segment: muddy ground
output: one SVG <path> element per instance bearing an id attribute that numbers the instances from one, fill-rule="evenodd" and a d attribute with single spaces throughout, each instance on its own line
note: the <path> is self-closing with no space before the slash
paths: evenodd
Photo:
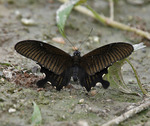
<path id="1" fill-rule="evenodd" d="M 39 73 L 39 68 L 36 63 L 16 53 L 14 49 L 14 46 L 18 41 L 28 39 L 33 39 L 45 41 L 62 49 L 71 54 L 73 53 L 71 46 L 67 41 L 65 45 L 52 41 L 52 38 L 57 37 L 62 37 L 58 31 L 55 18 L 57 10 L 61 4 L 61 3 L 55 0 L 18 0 L 20 1 L 12 0 L 0 0 L 0 63 L 1 61 L 0 70 L 0 126 L 7 126 L 12 125 L 16 126 L 31 125 L 31 118 L 33 111 L 33 102 L 34 100 L 41 110 L 42 120 L 42 126 L 51 125 L 69 125 L 74 126 L 87 124 L 91 126 L 94 126 L 103 124 L 126 111 L 132 106 L 138 104 L 144 100 L 144 96 L 139 96 L 123 93 L 118 89 L 110 86 L 106 91 L 100 86 L 94 87 L 91 92 L 87 93 L 79 84 L 71 82 L 69 87 L 58 92 L 49 85 L 47 85 L 45 89 L 38 90 L 35 84 L 35 82 L 44 76 Z M 66 27 L 66 32 L 70 40 L 78 47 L 79 47 L 81 41 L 85 40 L 92 27 L 93 31 L 90 38 L 83 44 L 80 51 L 83 54 L 105 44 L 122 41 L 134 44 L 143 41 L 149 46 L 149 41 L 133 33 L 124 31 L 109 27 L 103 25 L 91 18 L 78 12 L 73 11 L 69 17 Z M 135 3 L 134 4 L 128 3 L 124 0 L 121 0 L 115 6 L 115 20 L 137 27 L 144 30 L 150 31 L 150 18 L 149 14 L 150 10 L 150 3 L 139 5 Z M 133 53 L 129 58 L 131 62 L 137 70 L 140 79 L 145 89 L 150 93 L 150 52 L 150 48 L 146 47 L 145 49 L 139 50 Z M 150 109 L 148 109 L 123 122 L 120 124 L 121 126 L 146 125 L 150 125 Z M 124 64 L 122 73 L 125 81 L 131 89 L 141 94 L 142 94 L 138 86 L 131 67 L 127 64 Z M 97 12 L 102 13 L 106 16 L 109 16 L 109 6 L 107 1 L 92 0 L 89 3 Z M 28 25 L 21 22 L 23 18 L 35 20 L 33 24 Z"/>

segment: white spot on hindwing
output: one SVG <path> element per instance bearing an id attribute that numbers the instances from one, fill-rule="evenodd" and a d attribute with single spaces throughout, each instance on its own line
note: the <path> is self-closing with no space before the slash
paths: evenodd
<path id="1" fill-rule="evenodd" d="M 52 85 L 51 82 L 48 81 L 47 83 L 50 85 Z"/>
<path id="2" fill-rule="evenodd" d="M 103 77 L 107 74 L 103 74 L 102 77 Z"/>

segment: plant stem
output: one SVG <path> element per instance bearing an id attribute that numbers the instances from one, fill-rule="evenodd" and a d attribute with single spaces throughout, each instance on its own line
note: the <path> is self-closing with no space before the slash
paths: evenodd
<path id="1" fill-rule="evenodd" d="M 137 72 L 134 68 L 130 61 L 126 59 L 125 59 L 129 64 L 131 66 L 135 76 L 138 84 L 141 90 L 144 95 L 147 95 L 147 91 L 144 89 L 138 76 Z"/>
<path id="2" fill-rule="evenodd" d="M 110 18 L 103 16 L 105 15 L 99 14 L 98 13 L 99 18 L 96 17 L 90 10 L 83 6 L 79 5 L 77 6 L 75 6 L 74 9 L 93 18 L 94 18 L 104 24 L 109 26 L 123 30 L 134 32 L 137 34 L 150 40 L 150 33 L 136 28 L 135 27 L 131 27 L 122 23 L 112 20 Z M 68 1 L 69 0 L 57 0 L 64 3 Z"/>
<path id="3" fill-rule="evenodd" d="M 113 0 L 109 0 L 110 13 L 110 19 L 113 20 L 114 20 L 114 1 Z"/>

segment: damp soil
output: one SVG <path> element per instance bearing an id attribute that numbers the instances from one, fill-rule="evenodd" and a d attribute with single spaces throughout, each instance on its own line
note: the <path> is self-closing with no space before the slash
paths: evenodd
<path id="1" fill-rule="evenodd" d="M 0 0 L 0 75 L 0 126 L 7 126 L 12 125 L 16 126 L 31 125 L 31 118 L 33 111 L 33 100 L 38 105 L 41 111 L 42 119 L 42 126 L 53 125 L 57 126 L 62 125 L 69 125 L 74 126 L 87 124 L 90 126 L 100 125 L 127 111 L 129 107 L 143 101 L 144 97 L 123 93 L 117 88 L 110 87 L 106 90 L 99 85 L 93 88 L 89 93 L 77 83 L 70 82 L 69 86 L 60 91 L 57 91 L 48 83 L 44 89 L 38 89 L 36 86 L 36 82 L 44 76 L 39 71 L 39 66 L 34 62 L 16 53 L 13 46 L 19 41 L 29 39 L 41 40 L 58 47 L 64 50 L 72 55 L 73 51 L 71 46 L 67 40 L 64 45 L 51 40 L 54 38 L 61 36 L 58 30 L 55 19 L 57 10 L 61 4 L 54 0 L 22 0 L 18 1 L 14 0 Z M 121 42 L 119 41 L 127 42 L 134 44 L 144 41 L 149 46 L 149 41 L 133 33 L 119 30 L 117 29 L 105 26 L 91 18 L 73 10 L 67 21 L 66 28 L 66 33 L 70 41 L 77 47 L 79 47 L 82 41 L 87 39 L 87 41 L 83 43 L 80 50 L 82 55 L 100 46 L 113 42 Z M 150 19 L 149 15 L 150 9 L 150 4 L 138 5 L 123 1 L 119 1 L 115 6 L 115 20 L 140 28 L 144 30 L 150 31 Z M 133 53 L 129 58 L 131 62 L 137 70 L 140 79 L 145 89 L 150 93 L 150 48 L 146 47 L 145 49 L 139 50 Z M 148 109 L 123 122 L 119 125 L 125 126 L 138 125 L 138 126 L 145 125 L 149 125 L 150 109 Z M 142 94 L 138 86 L 132 70 L 128 64 L 124 64 L 122 73 L 125 82 L 130 88 L 139 93 Z M 106 16 L 109 16 L 109 4 L 105 1 L 94 0 L 89 2 L 89 3 L 97 12 L 102 13 Z M 22 22 L 23 17 L 25 19 L 31 19 L 35 22 L 28 24 Z M 94 29 L 88 39 L 87 36 L 92 28 Z"/>

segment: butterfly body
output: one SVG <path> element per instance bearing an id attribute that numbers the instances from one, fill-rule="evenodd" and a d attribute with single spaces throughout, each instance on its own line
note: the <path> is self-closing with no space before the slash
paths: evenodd
<path id="1" fill-rule="evenodd" d="M 79 71 L 80 59 L 81 59 L 80 52 L 77 50 L 75 50 L 72 57 L 73 60 L 72 73 L 73 80 L 76 81 L 78 80 Z"/>
<path id="2" fill-rule="evenodd" d="M 74 66 L 72 69 L 72 76 L 74 81 L 76 82 L 78 79 L 79 67 L 78 66 Z"/>
<path id="3" fill-rule="evenodd" d="M 55 86 L 57 90 L 61 90 L 63 87 L 68 85 L 70 81 L 70 80 L 72 76 L 74 81 L 75 81 L 79 80 L 80 84 L 84 87 L 85 87 L 88 92 L 92 89 L 90 88 L 95 86 L 97 82 L 101 82 L 102 86 L 106 89 L 109 85 L 109 81 L 103 80 L 102 76 L 108 73 L 107 69 L 110 66 L 115 62 L 127 57 L 128 56 L 133 52 L 133 46 L 130 44 L 121 42 L 117 43 L 112 43 L 98 48 L 82 56 L 81 56 L 79 51 L 77 50 L 74 51 L 73 56 L 71 56 L 67 53 L 58 48 L 46 43 L 40 41 L 32 40 L 23 40 L 25 41 L 18 42 L 15 46 L 15 50 L 22 55 L 35 61 L 41 66 L 41 72 L 46 74 L 45 78 L 37 82 L 37 86 L 40 87 L 44 87 L 48 80 L 49 81 L 51 82 L 52 86 Z"/>

